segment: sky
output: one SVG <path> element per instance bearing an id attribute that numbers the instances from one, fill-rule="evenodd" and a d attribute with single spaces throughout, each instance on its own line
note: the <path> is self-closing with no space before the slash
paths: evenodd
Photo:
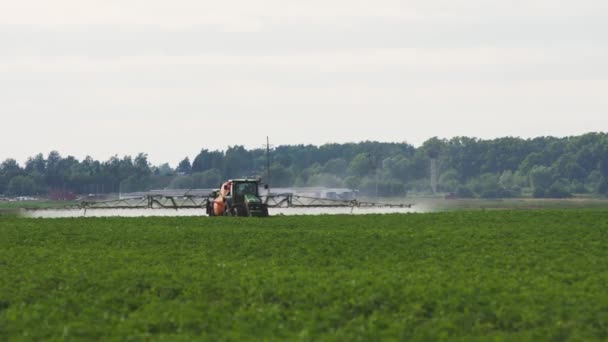
<path id="1" fill-rule="evenodd" d="M 305 0 L 209 1 L 191 0 L 19 0 L 0 5 L 0 160 L 12 157 L 23 163 L 29 156 L 54 150 L 81 159 L 88 155 L 98 159 L 146 152 L 153 164 L 168 162 L 174 166 L 187 155 L 192 159 L 202 148 L 223 150 L 232 145 L 261 148 L 269 135 L 272 145 L 341 143 L 368 140 L 410 143 L 417 146 L 431 137 L 471 136 L 481 138 L 555 136 L 567 136 L 608 129 L 608 2 L 601 0 L 525 0 L 499 1 L 475 0 L 369 0 Z"/>

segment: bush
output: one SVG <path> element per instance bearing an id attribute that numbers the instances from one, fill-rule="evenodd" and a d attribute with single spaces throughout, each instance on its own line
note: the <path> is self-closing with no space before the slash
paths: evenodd
<path id="1" fill-rule="evenodd" d="M 535 198 L 544 198 L 545 196 L 545 190 L 539 187 L 535 187 L 533 191 L 532 196 Z"/>
<path id="2" fill-rule="evenodd" d="M 498 187 L 495 188 L 485 189 L 480 193 L 480 197 L 485 198 L 509 198 L 513 197 L 513 193 L 510 191 L 504 188 Z"/>
<path id="3" fill-rule="evenodd" d="M 572 197 L 572 194 L 566 190 L 566 189 L 563 185 L 559 184 L 554 184 L 546 191 L 545 196 L 545 197 L 550 198 L 568 198 Z"/>
<path id="4" fill-rule="evenodd" d="M 478 195 L 483 198 L 509 198 L 514 196 L 513 192 L 508 190 L 500 183 L 498 175 L 494 174 L 488 173 L 480 176 L 471 180 L 468 186 L 472 191 Z"/>
<path id="5" fill-rule="evenodd" d="M 547 198 L 567 198 L 572 197 L 572 194 L 567 190 L 567 186 L 568 186 L 567 182 L 562 180 L 558 180 L 553 183 L 548 189 L 544 191 L 544 197 Z"/>
<path id="6" fill-rule="evenodd" d="M 463 198 L 474 198 L 475 196 L 475 195 L 471 189 L 466 186 L 459 186 L 457 189 L 456 194 L 458 197 Z"/>

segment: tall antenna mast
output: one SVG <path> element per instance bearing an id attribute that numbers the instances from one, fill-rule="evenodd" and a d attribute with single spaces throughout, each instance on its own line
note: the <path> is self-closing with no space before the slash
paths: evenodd
<path id="1" fill-rule="evenodd" d="M 270 187 L 271 178 L 270 165 L 270 150 L 271 146 L 269 142 L 269 137 L 267 136 L 266 150 L 267 168 L 267 175 L 266 184 Z"/>

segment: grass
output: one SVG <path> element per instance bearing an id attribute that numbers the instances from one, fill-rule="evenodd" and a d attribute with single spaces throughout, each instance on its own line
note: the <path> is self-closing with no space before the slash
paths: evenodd
<path id="1" fill-rule="evenodd" d="M 455 200 L 433 199 L 418 199 L 412 200 L 419 206 L 427 206 L 431 210 L 437 211 L 456 210 L 492 210 L 529 209 L 588 209 L 592 208 L 601 209 L 608 209 L 608 200 L 605 198 L 592 198 L 584 197 L 580 198 L 561 199 L 546 199 L 524 198 L 496 199 L 459 199 Z"/>
<path id="2" fill-rule="evenodd" d="M 608 340 L 608 210 L 541 210 L 537 211 L 462 211 L 427 214 L 346 216 L 273 217 L 266 219 L 215 218 L 111 218 L 31 219 L 0 217 L 0 340 L 216 340 L 558 340 Z"/>

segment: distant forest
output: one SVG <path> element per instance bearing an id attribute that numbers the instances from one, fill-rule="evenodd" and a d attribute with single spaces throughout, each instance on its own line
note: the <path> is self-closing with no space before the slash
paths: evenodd
<path id="1" fill-rule="evenodd" d="M 273 187 L 310 186 L 345 187 L 359 190 L 362 195 L 388 197 L 405 195 L 409 193 L 449 193 L 453 196 L 491 198 L 519 197 L 556 198 L 570 197 L 574 194 L 608 195 L 608 133 L 590 133 L 585 135 L 561 138 L 543 137 L 524 139 L 509 137 L 486 140 L 464 137 L 445 139 L 431 138 L 417 148 L 407 143 L 362 142 L 341 144 L 280 146 L 271 150 L 270 178 L 266 171 L 267 160 L 265 149 L 248 150 L 241 146 L 232 146 L 224 151 L 211 151 L 204 148 L 192 161 L 187 157 L 174 168 L 167 164 L 151 166 L 145 153 L 136 156 L 112 157 L 105 161 L 94 160 L 90 156 L 81 161 L 71 156 L 64 157 L 58 152 L 52 152 L 47 156 L 40 154 L 28 159 L 25 165 L 20 165 L 13 159 L 7 159 L 0 164 L 0 193 L 9 196 L 45 195 L 54 192 L 72 192 L 78 194 L 100 194 L 170 188 L 176 189 L 207 188 L 217 187 L 224 179 L 260 176 Z"/>

